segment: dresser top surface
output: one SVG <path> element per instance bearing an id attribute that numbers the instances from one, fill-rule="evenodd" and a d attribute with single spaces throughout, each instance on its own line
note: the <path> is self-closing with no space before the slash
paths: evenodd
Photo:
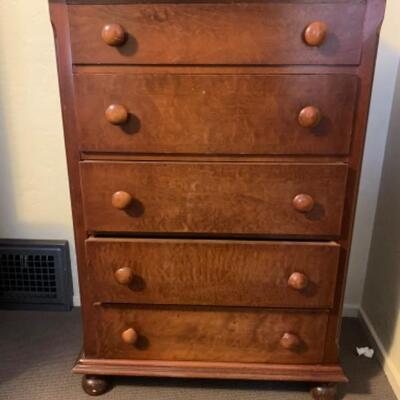
<path id="1" fill-rule="evenodd" d="M 185 4 L 192 3 L 203 3 L 207 4 L 224 3 L 232 4 L 233 3 L 286 3 L 290 4 L 323 3 L 365 3 L 369 0 L 49 0 L 50 3 L 65 2 L 66 4 L 77 5 L 100 5 L 137 4 L 143 4 L 150 3 L 154 4 L 163 3 Z M 385 0 L 380 1 L 385 2 Z"/>

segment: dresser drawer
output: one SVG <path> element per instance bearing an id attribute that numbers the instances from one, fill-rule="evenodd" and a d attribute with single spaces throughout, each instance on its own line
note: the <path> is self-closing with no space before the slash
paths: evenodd
<path id="1" fill-rule="evenodd" d="M 334 236 L 340 233 L 347 169 L 345 164 L 296 163 L 292 164 L 257 163 L 198 163 L 178 162 L 174 163 L 138 162 L 86 162 L 81 162 L 81 177 L 86 225 L 89 231 L 108 232 L 182 233 L 253 234 L 320 236 Z"/>
<path id="2" fill-rule="evenodd" d="M 97 324 L 97 357 L 108 358 L 197 361 L 300 363 L 322 362 L 328 317 L 326 313 L 289 312 L 254 309 L 240 309 L 230 308 L 209 310 L 197 307 L 171 307 L 156 308 L 149 306 L 99 306 L 96 311 L 98 317 Z"/>
<path id="3" fill-rule="evenodd" d="M 349 75 L 201 75 L 175 74 L 91 74 L 83 73 L 75 76 L 77 100 L 76 109 L 80 126 L 80 147 L 84 151 L 148 153 L 227 154 L 345 154 L 349 152 L 357 85 L 357 77 Z"/>
<path id="4" fill-rule="evenodd" d="M 328 308 L 332 306 L 334 295 L 340 246 L 336 243 L 239 241 L 183 240 L 151 239 L 113 239 L 91 238 L 86 241 L 86 251 L 91 273 L 90 282 L 96 288 L 95 295 L 98 301 L 120 303 L 174 304 L 276 307 L 295 307 L 302 308 L 311 307 Z"/>
<path id="5" fill-rule="evenodd" d="M 323 3 L 272 2 L 263 4 L 258 3 L 208 4 L 148 4 L 106 5 L 69 5 L 69 14 L 73 63 L 79 64 L 91 63 L 110 64 L 328 64 L 358 64 L 360 60 L 363 23 L 365 8 L 365 1 L 358 1 Z M 312 22 L 322 22 L 325 26 L 320 24 L 309 26 Z"/>

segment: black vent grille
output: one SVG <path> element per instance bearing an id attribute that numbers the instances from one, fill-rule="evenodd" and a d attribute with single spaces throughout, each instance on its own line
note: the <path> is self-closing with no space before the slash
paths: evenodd
<path id="1" fill-rule="evenodd" d="M 68 243 L 64 241 L 9 240 L 0 240 L 0 306 L 4 308 L 39 309 L 70 309 L 72 305 L 72 296 L 71 273 L 68 247 Z"/>
<path id="2" fill-rule="evenodd" d="M 32 255 L 6 254 L 2 253 L 0 260 L 0 292 L 7 293 L 9 298 L 21 299 L 21 295 L 24 297 L 56 298 L 56 279 L 55 260 L 54 256 L 50 255 L 37 254 Z"/>

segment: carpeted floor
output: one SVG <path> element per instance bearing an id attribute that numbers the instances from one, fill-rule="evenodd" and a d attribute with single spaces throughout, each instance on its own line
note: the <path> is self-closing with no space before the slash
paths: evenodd
<path id="1" fill-rule="evenodd" d="M 53 312 L 0 311 L 0 400 L 69 400 L 90 399 L 80 388 L 80 376 L 72 375 L 70 369 L 80 349 L 80 321 L 79 310 L 75 309 L 71 313 Z M 114 389 L 100 398 L 106 400 L 221 400 L 262 400 L 266 399 L 277 400 L 305 400 L 310 398 L 307 392 L 309 385 L 296 383 L 282 383 L 230 381 L 125 378 L 116 380 Z M 342 361 L 351 382 L 341 388 L 340 399 L 357 400 L 361 399 L 392 400 L 396 399 L 376 359 L 357 358 L 354 350 L 356 345 L 367 345 L 368 341 L 358 320 L 354 319 L 345 319 L 343 327 L 342 344 Z"/>

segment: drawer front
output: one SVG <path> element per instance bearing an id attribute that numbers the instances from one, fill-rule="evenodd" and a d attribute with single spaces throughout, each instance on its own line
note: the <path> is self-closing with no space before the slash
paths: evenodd
<path id="1" fill-rule="evenodd" d="M 349 151 L 356 94 L 357 77 L 349 75 L 183 75 L 175 74 L 79 74 L 75 76 L 77 99 L 76 109 L 80 126 L 80 147 L 85 151 L 148 153 L 227 154 L 345 154 Z M 115 105 L 124 107 L 130 116 L 115 121 L 119 115 Z M 314 110 L 315 114 L 306 116 L 308 110 Z"/>
<path id="2" fill-rule="evenodd" d="M 185 233 L 299 235 L 308 236 L 334 236 L 340 233 L 347 169 L 345 164 L 300 163 L 296 164 L 240 163 L 188 163 L 184 162 L 168 163 L 144 162 L 81 162 L 81 175 L 86 226 L 89 231 L 109 232 Z"/>
<path id="3" fill-rule="evenodd" d="M 114 303 L 175 304 L 235 306 L 284 307 L 296 307 L 301 308 L 312 307 L 327 308 L 332 307 L 336 280 L 339 252 L 340 247 L 335 243 L 313 243 L 238 241 L 182 240 L 148 239 L 108 239 L 94 238 L 86 240 L 86 250 L 91 273 L 90 282 L 96 288 L 95 295 L 98 301 Z"/>
<path id="4" fill-rule="evenodd" d="M 69 5 L 69 13 L 73 62 L 79 64 L 89 63 L 120 64 L 358 64 L 360 60 L 363 20 L 365 9 L 365 1 L 353 1 L 340 3 L 281 3 L 273 2 L 265 4 L 250 3 L 240 4 L 149 4 L 111 5 Z M 316 37 L 321 39 L 321 44 L 317 46 L 308 45 L 303 37 L 309 24 L 316 21 L 322 21 L 326 26 L 327 31 L 325 39 L 320 27 Z M 119 24 L 118 28 L 114 25 L 103 31 L 106 26 L 111 24 Z"/>
<path id="5" fill-rule="evenodd" d="M 199 308 L 179 308 L 173 307 L 157 308 L 142 306 L 115 307 L 107 306 L 98 308 L 99 318 L 97 323 L 98 357 L 104 358 L 143 359 L 179 361 L 273 362 L 274 363 L 311 363 L 322 362 L 328 315 L 324 313 L 289 312 L 239 309 L 234 308 L 210 311 Z"/>

